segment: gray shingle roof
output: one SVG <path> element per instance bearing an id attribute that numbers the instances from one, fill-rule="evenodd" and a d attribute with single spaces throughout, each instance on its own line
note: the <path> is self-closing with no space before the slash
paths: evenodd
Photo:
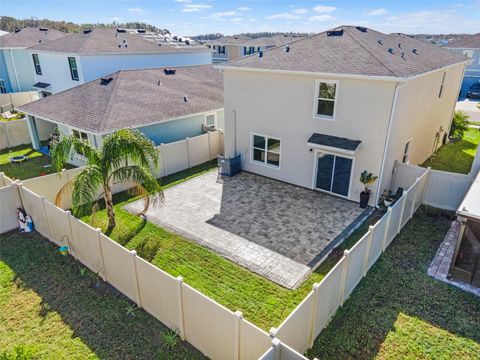
<path id="1" fill-rule="evenodd" d="M 175 75 L 166 75 L 163 69 L 152 69 L 119 71 L 104 78 L 113 78 L 107 85 L 101 85 L 102 80 L 98 79 L 19 107 L 20 110 L 29 114 L 95 133 L 106 133 L 126 127 L 139 127 L 166 120 L 214 110 L 223 108 L 223 82 L 221 72 L 209 65 L 176 68 Z M 186 95 L 188 100 L 183 100 Z"/>
<path id="2" fill-rule="evenodd" d="M 265 51 L 262 57 L 253 55 L 233 60 L 223 64 L 219 67 L 246 68 L 313 72 L 352 75 L 394 77 L 409 77 L 450 65 L 467 61 L 467 58 L 447 50 L 414 39 L 406 35 L 396 34 L 384 34 L 371 29 L 362 31 L 353 26 L 340 26 L 343 31 L 342 36 L 329 36 L 327 31 L 289 43 L 289 52 L 284 51 L 284 46 L 273 48 Z M 416 48 L 416 54 L 412 51 Z"/>
<path id="3" fill-rule="evenodd" d="M 147 40 L 138 35 L 128 33 L 118 33 L 116 29 L 93 29 L 88 33 L 76 33 L 49 43 L 39 45 L 30 49 L 33 51 L 40 51 L 83 54 L 121 54 L 144 53 L 161 53 L 184 52 L 207 52 L 210 50 L 203 46 L 184 46 L 178 47 L 170 45 L 161 44 L 161 46 L 155 42 Z"/>
<path id="4" fill-rule="evenodd" d="M 236 35 L 232 36 L 226 36 L 213 40 L 208 41 L 205 43 L 212 45 L 229 45 L 248 46 L 263 47 L 274 46 L 278 46 L 300 39 L 296 36 L 281 35 L 277 35 L 272 37 L 262 37 L 253 39 L 242 35 Z"/>
<path id="5" fill-rule="evenodd" d="M 69 35 L 70 34 L 53 29 L 49 29 L 46 31 L 42 31 L 38 28 L 28 27 L 30 28 L 24 28 L 17 32 L 12 32 L 7 34 L 0 37 L 0 48 L 26 48 L 30 47 L 35 46 L 41 43 L 46 43 Z"/>
<path id="6" fill-rule="evenodd" d="M 476 49 L 480 49 L 480 33 L 479 33 L 472 35 L 463 37 L 448 43 L 447 48 L 463 48 Z"/>
<path id="7" fill-rule="evenodd" d="M 307 142 L 313 144 L 325 146 L 342 149 L 350 151 L 354 151 L 357 149 L 361 142 L 360 140 L 354 140 L 340 137 L 317 133 L 313 133 Z"/>

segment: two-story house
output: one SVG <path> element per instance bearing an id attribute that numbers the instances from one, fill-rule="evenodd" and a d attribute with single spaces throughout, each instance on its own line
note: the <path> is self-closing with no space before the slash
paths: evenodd
<path id="1" fill-rule="evenodd" d="M 0 93 L 28 91 L 33 90 L 34 78 L 34 69 L 32 65 L 32 55 L 28 53 L 27 48 L 41 44 L 44 44 L 57 39 L 67 36 L 68 34 L 53 29 L 28 27 L 30 28 L 17 29 L 13 32 L 0 36 Z"/>
<path id="2" fill-rule="evenodd" d="M 187 45 L 180 46 L 164 43 L 157 43 L 128 32 L 123 29 L 87 29 L 80 33 L 75 33 L 54 41 L 29 48 L 28 50 L 32 59 L 31 66 L 34 71 L 34 84 L 44 95 L 51 95 L 120 70 L 155 68 L 175 66 L 184 66 L 212 64 L 212 51 L 204 46 Z"/>
<path id="3" fill-rule="evenodd" d="M 480 82 L 480 33 L 472 35 L 463 37 L 459 39 L 449 42 L 447 46 L 448 49 L 466 56 L 471 59 L 471 63 L 466 67 L 463 81 L 461 91 L 461 96 L 466 96 L 468 90 L 472 84 L 476 82 Z"/>
<path id="4" fill-rule="evenodd" d="M 416 164 L 422 163 L 446 140 L 463 74 L 468 59 L 461 55 L 399 34 L 384 34 L 364 27 L 342 26 L 257 54 L 237 59 L 219 66 L 224 73 L 225 153 L 227 157 L 241 156 L 243 170 L 349 199 L 358 202 L 363 187 L 359 180 L 361 173 L 365 170 L 380 178 L 372 187 L 370 205 L 377 204 L 384 189 L 389 189 L 395 160 Z"/>
<path id="5" fill-rule="evenodd" d="M 271 37 L 263 37 L 254 39 L 241 35 L 235 35 L 231 36 L 226 36 L 206 42 L 207 46 L 213 50 L 213 63 L 217 64 L 220 63 L 236 59 L 240 57 L 257 53 L 276 46 L 280 46 L 297 39 L 297 36 L 279 35 Z"/>

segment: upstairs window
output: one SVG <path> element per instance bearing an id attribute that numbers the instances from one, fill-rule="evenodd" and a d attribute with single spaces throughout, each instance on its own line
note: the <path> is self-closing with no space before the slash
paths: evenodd
<path id="1" fill-rule="evenodd" d="M 0 79 L 0 92 L 1 94 L 5 94 L 7 93 L 5 81 L 2 79 Z"/>
<path id="2" fill-rule="evenodd" d="M 218 54 L 225 54 L 225 46 L 218 46 Z"/>
<path id="3" fill-rule="evenodd" d="M 280 166 L 280 160 L 281 140 L 273 137 L 256 134 L 252 134 L 252 161 L 262 163 L 269 166 L 278 167 Z"/>
<path id="4" fill-rule="evenodd" d="M 42 72 L 39 60 L 38 54 L 32 54 L 33 61 L 35 69 L 36 74 L 38 75 L 42 75 Z"/>
<path id="5" fill-rule="evenodd" d="M 215 129 L 216 127 L 216 114 L 207 114 L 205 117 L 205 126 L 211 128 Z"/>
<path id="6" fill-rule="evenodd" d="M 85 132 L 80 131 L 72 129 L 72 135 L 76 138 L 80 140 L 85 143 L 89 143 L 88 136 Z M 82 156 L 85 155 L 81 152 L 77 154 Z"/>
<path id="7" fill-rule="evenodd" d="M 330 118 L 333 119 L 335 111 L 335 105 L 337 89 L 337 83 L 332 81 L 317 81 L 316 106 L 315 116 L 318 117 Z"/>
<path id="8" fill-rule="evenodd" d="M 446 72 L 443 73 L 443 74 L 441 83 L 438 95 L 438 98 L 441 98 L 443 93 L 444 85 L 446 76 Z"/>
<path id="9" fill-rule="evenodd" d="M 77 81 L 79 80 L 78 70 L 76 62 L 76 59 L 73 57 L 68 57 L 68 61 L 70 69 L 71 76 L 72 80 Z"/>

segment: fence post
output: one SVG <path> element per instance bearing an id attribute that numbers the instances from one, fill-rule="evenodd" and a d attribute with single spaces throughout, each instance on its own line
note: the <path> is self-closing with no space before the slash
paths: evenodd
<path id="1" fill-rule="evenodd" d="M 186 140 L 187 152 L 187 156 L 188 168 L 191 168 L 190 155 L 190 137 L 187 137 Z"/>
<path id="2" fill-rule="evenodd" d="M 23 183 L 21 183 L 18 179 L 14 181 L 14 182 L 17 187 L 19 194 L 20 199 L 22 206 L 23 209 L 25 209 L 25 202 L 23 194 Z"/>
<path id="3" fill-rule="evenodd" d="M 399 199 L 403 201 L 399 217 L 399 223 L 398 228 L 396 232 L 397 236 L 399 234 L 402 228 L 402 222 L 405 209 L 406 202 L 406 198 L 407 200 L 409 190 L 405 190 L 403 196 Z"/>
<path id="4" fill-rule="evenodd" d="M 391 207 L 388 207 L 387 212 L 386 224 L 385 226 L 384 237 L 382 243 L 382 252 L 384 252 L 386 248 L 386 245 L 389 231 L 392 213 Z"/>
<path id="5" fill-rule="evenodd" d="M 272 341 L 272 346 L 274 349 L 274 359 L 276 360 L 280 360 L 281 358 L 281 342 L 279 339 L 275 338 Z"/>
<path id="6" fill-rule="evenodd" d="M 427 167 L 427 170 L 425 176 L 424 185 L 422 191 L 422 195 L 421 200 L 422 198 L 422 204 L 425 203 L 425 199 L 427 191 L 429 179 L 431 175 L 431 167 Z"/>
<path id="7" fill-rule="evenodd" d="M 78 260 L 78 257 L 76 245 L 75 235 L 73 230 L 72 221 L 73 216 L 69 210 L 66 211 L 66 212 L 68 219 L 70 235 L 71 239 L 71 244 L 69 239 L 69 248 L 74 251 L 71 251 L 70 253 L 74 252 L 73 253 L 73 255 L 76 260 Z M 72 248 L 72 244 L 74 245 Z"/>
<path id="8" fill-rule="evenodd" d="M 413 217 L 415 210 L 415 205 L 418 193 L 418 189 L 420 185 L 420 177 L 417 177 L 415 182 L 414 185 L 415 186 L 413 189 L 415 191 L 413 197 L 412 204 L 411 206 L 409 219 L 411 219 Z M 412 190 L 412 188 L 410 189 Z"/>
<path id="9" fill-rule="evenodd" d="M 240 311 L 236 311 L 234 314 L 234 333 L 233 344 L 234 348 L 233 350 L 234 360 L 236 360 L 240 359 L 240 330 L 241 322 L 243 318 L 243 313 Z"/>
<path id="10" fill-rule="evenodd" d="M 48 237 L 51 242 L 53 242 L 53 235 L 48 215 L 46 209 L 45 200 L 45 196 L 42 195 L 41 198 L 43 212 L 46 223 L 49 236 Z"/>
<path id="11" fill-rule="evenodd" d="M 7 128 L 6 122 L 1 122 L 3 126 L 5 137 L 7 145 L 7 149 L 8 148 L 12 147 L 10 141 Z"/>
<path id="12" fill-rule="evenodd" d="M 136 299 L 137 306 L 140 308 L 142 307 L 140 293 L 138 280 L 136 259 L 137 255 L 137 254 L 136 250 L 131 250 L 130 252 L 132 260 L 132 264 L 133 276 L 135 285 Z"/>
<path id="13" fill-rule="evenodd" d="M 0 187 L 4 187 L 5 185 L 4 172 L 0 172 Z"/>
<path id="14" fill-rule="evenodd" d="M 100 228 L 98 228 L 96 229 L 97 233 L 97 237 L 98 249 L 100 257 L 101 262 L 102 270 L 101 276 L 104 281 L 107 281 L 107 274 L 105 266 L 103 251 L 102 243 L 101 239 L 101 235 L 102 233 Z"/>
<path id="15" fill-rule="evenodd" d="M 177 294 L 178 310 L 178 314 L 179 334 L 182 340 L 185 340 L 185 331 L 184 322 L 183 301 L 182 289 L 183 283 L 183 277 L 179 276 L 176 278 L 177 284 Z"/>
<path id="16" fill-rule="evenodd" d="M 213 133 L 209 131 L 208 133 L 207 131 L 208 142 L 209 160 L 213 159 L 212 158 L 211 143 L 211 133 Z"/>
<path id="17" fill-rule="evenodd" d="M 350 259 L 350 250 L 345 250 L 344 253 L 344 259 L 345 257 L 344 265 L 342 270 L 342 274 L 340 287 L 340 291 L 339 298 L 340 306 L 343 306 L 343 304 L 345 300 L 345 295 L 347 282 L 347 278 Z"/>
<path id="18" fill-rule="evenodd" d="M 312 302 L 310 318 L 310 328 L 309 349 L 313 346 L 315 338 L 316 328 L 316 318 L 318 305 L 319 297 L 318 289 L 320 285 L 319 283 L 314 283 L 312 287 L 313 294 L 314 298 Z"/>
<path id="19" fill-rule="evenodd" d="M 167 161 L 166 157 L 166 153 L 164 143 L 161 143 L 160 145 L 160 149 L 162 160 L 164 167 L 165 171 L 165 175 L 163 176 L 168 176 Z"/>
<path id="20" fill-rule="evenodd" d="M 371 244 L 373 239 L 374 228 L 375 227 L 370 225 L 369 228 L 368 232 L 367 247 L 364 258 L 363 267 L 363 277 L 364 275 L 365 277 L 368 270 L 368 262 L 371 248 Z"/>

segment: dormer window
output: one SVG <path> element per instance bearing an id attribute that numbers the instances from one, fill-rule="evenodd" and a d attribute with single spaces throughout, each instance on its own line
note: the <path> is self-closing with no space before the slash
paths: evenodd
<path id="1" fill-rule="evenodd" d="M 79 77 L 78 70 L 75 57 L 68 57 L 68 61 L 71 75 L 71 79 L 75 81 L 79 81 Z"/>
<path id="2" fill-rule="evenodd" d="M 315 111 L 314 116 L 321 118 L 334 119 L 335 109 L 336 96 L 337 92 L 337 82 L 329 80 L 317 80 L 316 85 L 315 107 Z"/>
<path id="3" fill-rule="evenodd" d="M 39 59 L 38 54 L 32 54 L 33 61 L 35 69 L 35 71 L 37 75 L 42 75 L 42 72 Z"/>

